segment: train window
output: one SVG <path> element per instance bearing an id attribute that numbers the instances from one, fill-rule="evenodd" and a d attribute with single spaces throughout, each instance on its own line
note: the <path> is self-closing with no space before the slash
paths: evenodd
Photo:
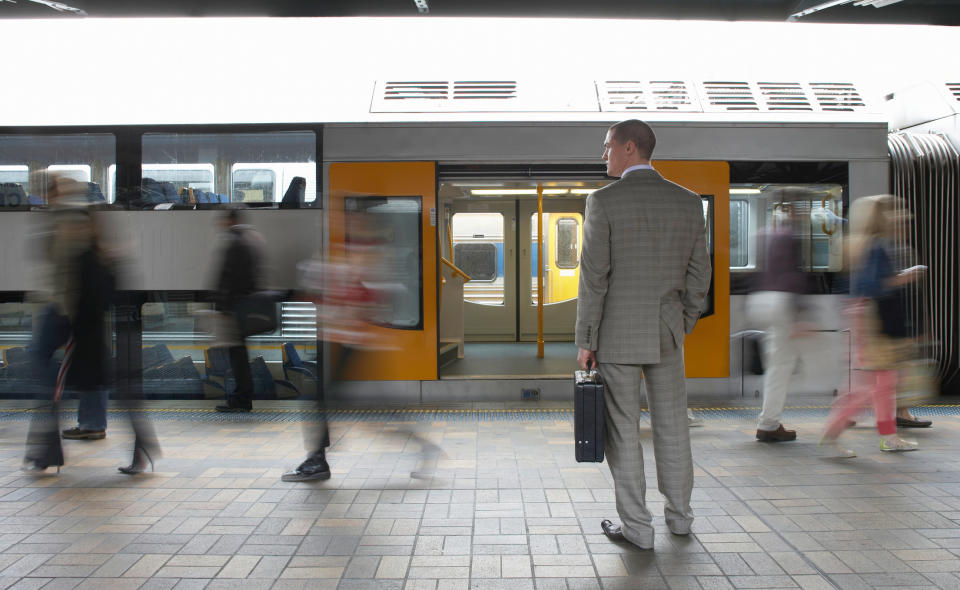
<path id="1" fill-rule="evenodd" d="M 490 242 L 462 242 L 454 244 L 454 264 L 470 276 L 472 281 L 480 282 L 493 281 L 497 278 L 497 245 Z"/>
<path id="2" fill-rule="evenodd" d="M 147 133 L 143 136 L 142 147 L 144 166 L 143 202 L 133 205 L 153 205 L 159 203 L 176 203 L 279 202 L 294 178 L 299 176 L 306 180 L 305 203 L 316 198 L 316 134 L 311 131 L 260 133 L 186 134 Z"/>
<path id="3" fill-rule="evenodd" d="M 0 208 L 9 207 L 46 204 L 46 173 L 52 173 L 71 178 L 84 184 L 78 187 L 90 202 L 103 201 L 101 187 L 108 186 L 112 181 L 116 147 L 115 137 L 111 134 L 77 134 L 73 135 L 10 135 L 0 136 Z"/>
<path id="4" fill-rule="evenodd" d="M 557 268 L 562 269 L 575 269 L 579 264 L 579 231 L 580 225 L 576 219 L 564 217 L 557 220 L 556 225 L 556 260 Z"/>
<path id="5" fill-rule="evenodd" d="M 544 213 L 543 221 L 545 232 L 542 243 L 544 283 L 544 304 L 548 305 L 576 299 L 579 279 L 579 249 L 582 233 L 582 214 L 573 211 Z M 537 214 L 533 213 L 530 218 L 531 236 L 530 258 L 531 278 L 531 305 L 536 305 L 538 296 L 537 273 L 538 264 L 537 247 L 538 226 L 537 221 Z"/>
<path id="6" fill-rule="evenodd" d="M 477 304 L 503 306 L 504 302 L 504 217 L 501 213 L 491 212 L 460 212 L 454 214 L 451 221 L 454 247 L 454 264 L 468 274 L 471 278 L 464 286 L 464 301 Z"/>
<path id="7" fill-rule="evenodd" d="M 232 200 L 244 202 L 263 201 L 275 201 L 275 187 L 277 180 L 275 172 L 269 169 L 259 169 L 253 168 L 239 169 L 234 165 L 232 175 Z"/>
<path id="8" fill-rule="evenodd" d="M 35 312 L 39 312 L 40 306 L 22 303 L 0 303 L 0 394 L 7 398 L 28 397 L 35 389 L 36 385 L 33 379 L 32 365 L 28 353 L 28 347 L 31 341 L 32 327 Z"/>
<path id="9" fill-rule="evenodd" d="M 346 243 L 348 256 L 355 256 L 358 263 L 368 265 L 364 273 L 369 279 L 364 281 L 364 287 L 377 294 L 373 320 L 380 325 L 397 329 L 423 329 L 422 293 L 423 289 L 421 260 L 422 256 L 422 197 L 372 197 L 347 197 L 344 202 L 346 213 Z"/>
<path id="10" fill-rule="evenodd" d="M 731 185 L 730 217 L 731 247 L 731 270 L 762 270 L 756 250 L 759 243 L 758 236 L 768 232 L 791 231 L 801 240 L 801 268 L 814 272 L 837 272 L 842 270 L 843 230 L 842 207 L 842 186 L 838 184 L 755 184 L 751 185 Z"/>
<path id="11" fill-rule="evenodd" d="M 233 385 L 228 355 L 223 344 L 232 340 L 233 325 L 229 317 L 214 311 L 212 304 L 187 300 L 177 300 L 171 295 L 160 294 L 163 301 L 146 303 L 141 306 L 143 391 L 148 398 L 181 399 L 223 398 Z M 285 343 L 292 343 L 302 361 L 316 361 L 316 305 L 306 302 L 284 302 L 276 305 L 280 320 L 275 332 L 249 337 L 247 341 L 255 398 L 293 399 L 299 396 L 310 397 L 315 393 L 313 381 L 309 379 L 292 379 L 292 387 L 275 382 L 285 378 L 283 363 L 289 359 L 289 353 L 282 348 Z"/>
<path id="12" fill-rule="evenodd" d="M 91 182 L 91 166 L 83 164 L 83 165 L 54 164 L 47 167 L 48 171 L 70 178 L 78 182 Z"/>
<path id="13" fill-rule="evenodd" d="M 744 269 L 752 267 L 751 250 L 750 209 L 748 201 L 744 199 L 730 199 L 730 269 Z"/>

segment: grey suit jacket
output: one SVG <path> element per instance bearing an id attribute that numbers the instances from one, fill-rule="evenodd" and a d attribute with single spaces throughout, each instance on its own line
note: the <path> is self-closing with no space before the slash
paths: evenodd
<path id="1" fill-rule="evenodd" d="M 710 283 L 710 264 L 705 241 L 705 222 L 701 199 L 697 194 L 666 180 L 654 170 L 634 170 L 618 181 L 598 190 L 587 198 L 584 224 L 575 343 L 581 348 L 596 351 L 599 363 L 646 364 L 660 362 L 660 323 L 670 330 L 677 347 L 682 345 L 685 334 L 691 332 L 700 316 Z"/>

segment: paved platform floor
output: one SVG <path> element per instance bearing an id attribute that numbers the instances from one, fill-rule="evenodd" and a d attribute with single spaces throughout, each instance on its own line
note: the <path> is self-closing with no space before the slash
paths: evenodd
<path id="1" fill-rule="evenodd" d="M 348 412 L 333 415 L 332 480 L 319 483 L 281 483 L 278 476 L 301 459 L 301 429 L 297 412 L 279 406 L 270 411 L 227 418 L 200 407 L 188 411 L 152 410 L 165 452 L 155 472 L 128 478 L 115 470 L 129 458 L 131 438 L 122 413 L 112 413 L 107 440 L 65 442 L 68 464 L 60 474 L 36 477 L 19 472 L 28 413 L 0 408 L 0 589 L 265 589 L 269 588 L 461 590 L 723 588 L 960 588 L 960 412 L 957 408 L 919 409 L 936 420 L 932 429 L 912 432 L 923 450 L 902 454 L 881 454 L 869 416 L 846 436 L 859 458 L 830 459 L 816 444 L 825 410 L 817 407 L 788 410 L 786 423 L 799 429 L 800 439 L 793 443 L 755 443 L 750 409 L 700 411 L 706 425 L 692 430 L 696 471 L 694 534 L 683 538 L 668 534 L 648 444 L 649 503 L 658 520 L 655 552 L 610 543 L 600 532 L 600 519 L 617 517 L 607 465 L 574 463 L 569 409 L 553 406 L 534 411 Z"/>

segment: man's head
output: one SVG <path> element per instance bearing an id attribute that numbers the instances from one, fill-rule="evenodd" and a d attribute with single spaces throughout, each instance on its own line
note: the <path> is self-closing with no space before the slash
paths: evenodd
<path id="1" fill-rule="evenodd" d="M 242 224 L 242 218 L 241 211 L 239 206 L 232 206 L 225 210 L 220 220 L 221 226 L 224 230 L 228 230 L 234 226 Z"/>
<path id="2" fill-rule="evenodd" d="M 648 164 L 652 156 L 656 142 L 655 134 L 648 124 L 636 119 L 630 119 L 615 124 L 608 129 L 604 144 L 603 160 L 607 162 L 607 174 L 611 176 L 620 177 L 625 169 L 638 164 Z"/>

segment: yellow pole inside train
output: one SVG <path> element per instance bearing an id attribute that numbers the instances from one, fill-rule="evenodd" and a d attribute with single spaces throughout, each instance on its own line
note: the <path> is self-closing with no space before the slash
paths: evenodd
<path id="1" fill-rule="evenodd" d="M 537 354 L 538 358 L 544 358 L 544 342 L 543 311 L 544 280 L 543 271 L 544 266 L 543 253 L 543 190 L 542 183 L 538 183 L 537 188 L 538 209 L 537 218 L 538 229 L 537 234 L 537 283 L 538 287 L 537 294 L 537 311 L 538 323 L 537 346 Z"/>

